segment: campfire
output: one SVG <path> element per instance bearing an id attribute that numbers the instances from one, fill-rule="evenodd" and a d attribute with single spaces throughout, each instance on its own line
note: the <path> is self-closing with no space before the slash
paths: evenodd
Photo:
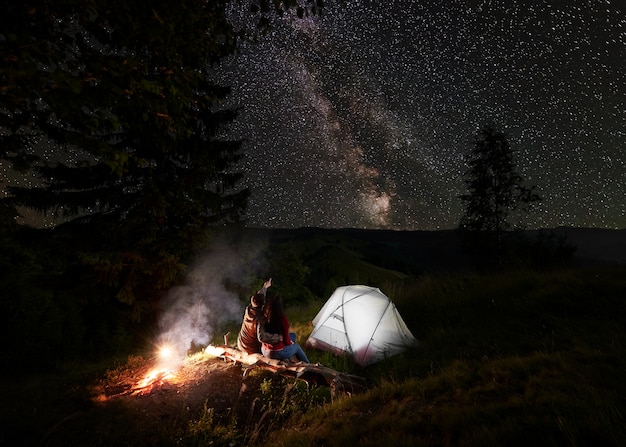
<path id="1" fill-rule="evenodd" d="M 174 351 L 171 347 L 165 345 L 158 348 L 155 357 L 149 360 L 145 360 L 141 357 L 129 358 L 128 364 L 118 370 L 111 372 L 108 382 L 104 387 L 104 395 L 101 395 L 98 400 L 102 400 L 119 395 L 138 395 L 150 393 L 156 388 L 160 387 L 168 383 L 178 382 L 178 373 L 184 362 L 176 358 Z"/>
<path id="2" fill-rule="evenodd" d="M 132 394 L 142 393 L 143 392 L 152 390 L 155 386 L 159 386 L 176 377 L 174 372 L 166 369 L 154 368 L 149 371 L 144 378 L 143 378 L 132 388 L 131 393 Z"/>
<path id="3" fill-rule="evenodd" d="M 168 345 L 164 345 L 159 347 L 157 355 L 157 362 L 156 366 L 150 369 L 141 380 L 139 380 L 131 390 L 131 394 L 135 394 L 150 391 L 156 386 L 160 386 L 176 377 L 175 365 L 178 363 L 173 359 L 174 355 L 173 349 Z"/>

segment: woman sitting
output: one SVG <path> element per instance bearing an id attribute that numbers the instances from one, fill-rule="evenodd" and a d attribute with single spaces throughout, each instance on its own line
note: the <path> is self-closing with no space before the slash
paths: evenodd
<path id="1" fill-rule="evenodd" d="M 265 322 L 259 325 L 259 331 L 263 325 L 264 329 L 267 333 L 282 334 L 282 338 L 280 342 L 273 343 L 266 341 L 259 334 L 259 340 L 262 344 L 261 349 L 263 355 L 271 359 L 286 360 L 290 360 L 294 356 L 300 361 L 310 363 L 305 353 L 302 349 L 300 345 L 295 342 L 297 334 L 289 332 L 290 327 L 289 322 L 284 312 L 282 300 L 281 296 L 275 295 L 271 299 L 267 299 L 264 310 Z"/>

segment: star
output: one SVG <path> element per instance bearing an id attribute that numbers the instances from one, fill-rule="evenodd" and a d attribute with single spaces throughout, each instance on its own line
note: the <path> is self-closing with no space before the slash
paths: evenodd
<path id="1" fill-rule="evenodd" d="M 543 200 L 527 218 L 530 227 L 575 226 L 617 228 L 626 227 L 625 131 L 626 113 L 626 16 L 616 2 L 580 3 L 516 1 L 416 2 L 328 1 L 322 16 L 274 18 L 270 35 L 254 44 L 244 44 L 240 53 L 219 66 L 218 78 L 234 87 L 229 105 L 244 109 L 229 136 L 245 139 L 247 181 L 252 193 L 248 213 L 249 226 L 299 227 L 304 226 L 433 230 L 455 228 L 463 212 L 458 196 L 463 193 L 467 158 L 476 131 L 487 122 L 503 128 L 516 152 L 516 166 L 530 187 L 535 185 Z"/>

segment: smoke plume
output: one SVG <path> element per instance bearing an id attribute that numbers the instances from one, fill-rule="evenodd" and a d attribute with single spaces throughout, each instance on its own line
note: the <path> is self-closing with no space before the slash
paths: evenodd
<path id="1" fill-rule="evenodd" d="M 216 330 L 228 322 L 241 321 L 245 302 L 254 291 L 250 290 L 248 296 L 238 296 L 236 290 L 249 288 L 254 282 L 260 279 L 255 276 L 263 269 L 265 262 L 263 256 L 267 243 L 256 238 L 246 238 L 238 237 L 236 241 L 227 237 L 220 237 L 218 242 L 191 269 L 184 283 L 170 290 L 164 301 L 164 311 L 159 321 L 160 331 L 157 344 L 161 346 L 167 345 L 173 351 L 167 362 L 182 362 L 190 349 L 195 346 L 206 346 L 216 334 Z"/>

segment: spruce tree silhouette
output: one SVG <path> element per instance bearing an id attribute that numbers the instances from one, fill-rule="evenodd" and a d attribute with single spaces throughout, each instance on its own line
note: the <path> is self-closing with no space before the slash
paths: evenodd
<path id="1" fill-rule="evenodd" d="M 505 134 L 495 128 L 493 124 L 487 124 L 477 134 L 469 159 L 465 182 L 469 191 L 459 197 L 465 203 L 465 211 L 460 221 L 459 227 L 465 234 L 466 249 L 484 263 L 502 265 L 503 259 L 503 237 L 507 230 L 524 228 L 519 222 L 511 222 L 513 211 L 528 211 L 531 204 L 541 200 L 532 188 L 524 186 L 523 179 L 516 169 L 514 161 L 514 153 Z"/>

